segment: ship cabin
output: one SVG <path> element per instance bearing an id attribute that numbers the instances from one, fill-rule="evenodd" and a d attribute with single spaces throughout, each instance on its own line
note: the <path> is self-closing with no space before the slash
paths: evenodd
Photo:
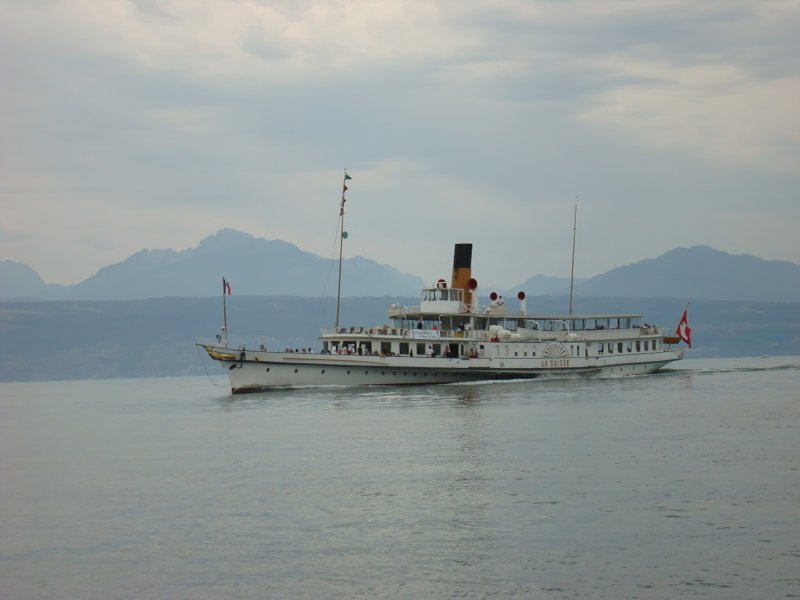
<path id="1" fill-rule="evenodd" d="M 426 356 L 456 358 L 489 358 L 497 356 L 538 356 L 548 342 L 557 341 L 568 344 L 571 355 L 588 357 L 627 352 L 655 352 L 663 349 L 662 334 L 656 327 L 640 323 L 642 316 L 637 314 L 527 314 L 523 295 L 518 310 L 511 310 L 500 298 L 483 307 L 478 306 L 476 293 L 472 305 L 465 303 L 464 290 L 445 286 L 441 280 L 437 285 L 422 289 L 419 306 L 408 307 L 397 304 L 391 305 L 388 312 L 389 324 L 379 327 L 348 327 L 322 332 L 322 352 L 390 356 Z"/>
<path id="2" fill-rule="evenodd" d="M 322 332 L 322 353 L 392 356 L 417 356 L 457 358 L 540 357 L 550 343 L 556 341 L 560 351 L 586 358 L 625 352 L 653 352 L 662 350 L 664 342 L 661 334 L 655 327 L 639 325 L 640 314 L 531 315 L 527 313 L 524 292 L 518 294 L 519 310 L 510 310 L 501 297 L 494 293 L 489 295 L 490 303 L 483 307 L 478 306 L 477 282 L 471 275 L 472 244 L 455 244 L 451 285 L 441 278 L 431 286 L 422 289 L 419 306 L 409 307 L 393 304 L 388 310 L 389 324 L 377 327 L 351 327 Z"/>

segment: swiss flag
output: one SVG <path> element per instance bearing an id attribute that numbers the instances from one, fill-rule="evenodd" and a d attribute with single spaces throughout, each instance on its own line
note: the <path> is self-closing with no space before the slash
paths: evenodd
<path id="1" fill-rule="evenodd" d="M 688 326 L 688 320 L 687 316 L 688 308 L 684 310 L 684 312 L 675 331 L 676 335 L 680 337 L 690 348 L 692 347 L 691 338 L 692 329 Z"/>

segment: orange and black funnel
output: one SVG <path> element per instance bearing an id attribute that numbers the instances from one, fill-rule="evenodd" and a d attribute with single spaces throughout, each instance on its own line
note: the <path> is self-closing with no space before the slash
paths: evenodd
<path id="1" fill-rule="evenodd" d="M 451 287 L 464 290 L 464 303 L 469 307 L 472 303 L 472 291 L 476 288 L 476 283 L 471 277 L 472 244 L 468 243 L 455 244 Z"/>

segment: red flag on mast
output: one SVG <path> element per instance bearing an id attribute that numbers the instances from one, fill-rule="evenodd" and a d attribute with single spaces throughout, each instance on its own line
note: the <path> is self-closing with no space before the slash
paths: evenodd
<path id="1" fill-rule="evenodd" d="M 686 342 L 689 348 L 692 348 L 691 337 L 692 329 L 689 327 L 687 314 L 688 312 L 688 307 L 684 312 L 675 331 L 676 335 Z"/>
<path id="2" fill-rule="evenodd" d="M 232 294 L 231 287 L 228 281 L 223 277 L 222 281 L 223 283 L 223 294 L 226 295 L 230 295 Z"/>

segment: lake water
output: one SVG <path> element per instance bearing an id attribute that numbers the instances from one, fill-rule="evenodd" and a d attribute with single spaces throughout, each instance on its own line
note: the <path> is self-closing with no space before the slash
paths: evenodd
<path id="1" fill-rule="evenodd" d="M 763 599 L 800 597 L 800 356 L 765 359 L 688 360 L 663 374 L 619 379 L 582 379 L 384 388 L 294 390 L 233 397 L 206 378 L 0 384 L 0 599 L 436 598 L 697 598 Z M 213 380 L 227 384 L 221 371 Z"/>

